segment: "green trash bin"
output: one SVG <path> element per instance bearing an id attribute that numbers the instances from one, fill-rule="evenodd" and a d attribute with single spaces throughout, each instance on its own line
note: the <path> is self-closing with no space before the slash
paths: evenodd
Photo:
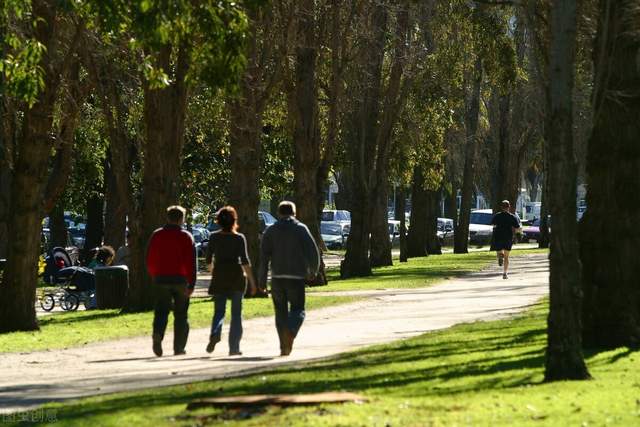
<path id="1" fill-rule="evenodd" d="M 109 267 L 97 267 L 95 270 L 96 290 L 95 292 L 96 300 L 97 309 L 104 309 L 123 308 L 129 284 L 129 275 L 127 266 L 111 266 Z"/>

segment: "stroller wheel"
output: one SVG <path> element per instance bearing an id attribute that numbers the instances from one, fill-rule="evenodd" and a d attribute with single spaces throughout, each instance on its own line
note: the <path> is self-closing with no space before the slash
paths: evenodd
<path id="1" fill-rule="evenodd" d="M 51 311 L 54 307 L 55 303 L 55 300 L 54 295 L 50 294 L 45 294 L 40 301 L 40 304 L 43 310 L 47 311 Z"/>
<path id="2" fill-rule="evenodd" d="M 63 310 L 68 311 L 74 311 L 78 308 L 79 304 L 79 299 L 76 295 L 72 294 L 67 294 L 61 301 L 61 306 Z"/>

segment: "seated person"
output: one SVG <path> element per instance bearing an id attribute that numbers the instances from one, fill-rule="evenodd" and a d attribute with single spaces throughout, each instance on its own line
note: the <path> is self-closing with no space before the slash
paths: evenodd
<path id="1" fill-rule="evenodd" d="M 111 265 L 115 255 L 114 249 L 110 246 L 104 245 L 98 249 L 96 255 L 88 265 L 89 268 L 94 269 L 97 267 L 103 267 Z"/>

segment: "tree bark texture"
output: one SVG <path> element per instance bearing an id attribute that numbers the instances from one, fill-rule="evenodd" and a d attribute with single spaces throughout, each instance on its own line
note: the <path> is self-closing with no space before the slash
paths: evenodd
<path id="1" fill-rule="evenodd" d="M 120 193 L 116 175 L 116 168 L 113 167 L 114 162 L 113 156 L 110 149 L 107 154 L 107 159 L 105 163 L 104 175 L 105 185 L 105 204 L 104 227 L 104 243 L 117 249 L 125 244 L 127 220 L 126 222 L 128 209 L 127 208 L 126 198 Z"/>
<path id="2" fill-rule="evenodd" d="M 640 2 L 631 0 L 602 2 L 599 27 L 594 49 L 595 75 L 595 112 L 594 125 L 588 147 L 586 212 L 583 216 L 580 237 L 585 299 L 582 314 L 584 328 L 583 339 L 586 346 L 609 348 L 624 346 L 636 348 L 640 345 L 640 265 L 635 258 L 640 237 L 640 231 L 637 226 L 640 220 L 640 180 L 637 175 L 640 170 L 640 127 L 638 120 L 640 109 L 640 72 L 637 61 L 640 44 L 636 22 Z M 553 217 L 553 236 L 559 227 Z"/>
<path id="3" fill-rule="evenodd" d="M 471 86 L 465 100 L 465 123 L 466 137 L 465 158 L 460 208 L 454 236 L 454 253 L 468 253 L 469 223 L 472 199 L 474 190 L 475 170 L 475 165 L 477 149 L 477 134 L 480 104 L 480 92 L 482 83 L 483 69 L 482 60 L 479 55 L 475 61 L 474 67 L 471 76 Z"/>
<path id="4" fill-rule="evenodd" d="M 573 104 L 572 100 L 576 47 L 576 2 L 572 1 L 557 2 L 553 5 L 551 26 L 552 36 L 550 55 L 550 98 L 548 114 L 550 114 L 550 139 L 547 143 L 549 159 L 549 195 L 550 212 L 554 222 L 554 230 L 551 236 L 550 265 L 550 306 L 547 331 L 548 337 L 546 353 L 545 381 L 584 379 L 591 377 L 583 360 L 581 333 L 581 312 L 582 292 L 580 280 L 581 267 L 578 255 L 576 212 L 577 167 L 573 144 Z"/>
<path id="5" fill-rule="evenodd" d="M 63 248 L 67 246 L 68 231 L 64 217 L 64 206 L 60 200 L 49 213 L 49 218 L 50 240 L 48 246 L 44 248 L 47 252 L 52 248 L 58 246 Z"/>
<path id="6" fill-rule="evenodd" d="M 415 166 L 413 175 L 411 201 L 412 205 L 410 227 L 407 242 L 407 255 L 409 258 L 416 257 L 422 257 L 427 255 L 427 236 L 428 198 L 427 191 L 424 187 L 424 174 L 421 166 Z"/>
<path id="7" fill-rule="evenodd" d="M 249 12 L 250 34 L 248 39 L 247 66 L 240 80 L 240 88 L 237 96 L 229 100 L 230 128 L 230 159 L 231 175 L 229 203 L 237 209 L 240 231 L 246 236 L 249 255 L 254 266 L 259 264 L 259 240 L 260 226 L 257 214 L 260 203 L 260 176 L 262 152 L 262 136 L 263 114 L 273 90 L 273 86 L 279 75 L 282 65 L 278 57 L 277 47 L 274 40 L 274 35 L 278 28 L 278 23 L 268 7 L 258 11 L 257 9 Z"/>
<path id="8" fill-rule="evenodd" d="M 100 194 L 97 193 L 90 196 L 87 200 L 86 210 L 87 214 L 87 220 L 85 234 L 84 254 L 91 250 L 102 245 L 104 230 L 104 197 Z"/>
<path id="9" fill-rule="evenodd" d="M 231 177 L 229 202 L 237 209 L 238 215 L 239 231 L 246 235 L 249 255 L 253 264 L 258 266 L 259 260 L 259 225 L 257 214 L 260 202 L 259 184 L 262 149 L 261 143 L 262 111 L 258 110 L 253 102 L 250 90 L 246 85 L 248 77 L 244 77 L 242 98 L 234 99 L 230 104 L 231 129 L 230 134 L 230 155 Z"/>
<path id="10" fill-rule="evenodd" d="M 288 104 L 292 121 L 294 150 L 294 188 L 298 219 L 307 226 L 322 252 L 326 249 L 321 237 L 319 216 L 324 203 L 324 192 L 323 187 L 326 182 L 326 177 L 319 176 L 322 159 L 322 144 L 319 119 L 318 98 L 318 90 L 316 82 L 316 71 L 318 59 L 318 42 L 315 1 L 311 0 L 299 1 L 296 16 L 297 37 L 295 48 L 295 69 L 293 73 L 293 84 L 289 91 Z M 311 284 L 315 285 L 326 285 L 326 278 L 323 267 Z"/>
<path id="11" fill-rule="evenodd" d="M 55 2 L 43 1 L 32 2 L 32 12 L 37 22 L 34 28 L 35 39 L 47 48 L 41 60 L 41 66 L 45 73 L 45 86 L 38 96 L 37 102 L 25 111 L 11 181 L 11 196 L 8 232 L 8 251 L 0 298 L 0 333 L 22 330 L 34 330 L 38 328 L 35 310 L 35 288 L 37 281 L 37 261 L 40 249 L 42 209 L 42 195 L 47 177 L 49 156 L 53 142 L 51 136 L 55 101 L 61 74 L 60 68 L 50 53 L 56 51 L 57 25 L 57 8 Z"/>
<path id="12" fill-rule="evenodd" d="M 120 69 L 103 57 L 97 55 L 87 57 L 96 81 L 96 87 L 101 100 L 102 108 L 110 142 L 105 170 L 106 203 L 105 210 L 105 244 L 113 246 L 115 250 L 124 244 L 127 224 L 127 214 L 130 221 L 134 221 L 139 215 L 139 206 L 133 196 L 132 179 L 133 160 L 136 155 L 135 146 L 127 132 L 127 120 L 128 112 L 125 100 L 127 93 L 127 84 L 132 85 L 131 79 L 126 71 Z M 127 243 L 131 245 L 132 239 Z"/>
<path id="13" fill-rule="evenodd" d="M 395 212 L 395 220 L 400 221 L 400 238 L 399 236 L 400 244 L 400 262 L 408 262 L 407 232 L 406 215 L 405 216 L 406 206 L 406 190 L 404 186 L 401 186 L 397 188 L 396 203 L 394 208 Z"/>
<path id="14" fill-rule="evenodd" d="M 351 139 L 347 145 L 347 154 L 351 166 L 352 186 L 352 224 L 345 257 L 341 264 L 341 274 L 342 278 L 371 275 L 371 265 L 369 256 L 370 242 L 369 236 L 372 231 L 373 214 L 377 215 L 376 224 L 388 221 L 386 209 L 376 209 L 376 198 L 388 193 L 389 179 L 387 175 L 390 155 L 393 148 L 392 133 L 398 117 L 404 107 L 409 80 L 406 74 L 407 41 L 411 30 L 409 8 L 408 2 L 403 2 L 402 7 L 398 9 L 392 47 L 392 57 L 388 77 L 383 79 L 383 66 L 386 36 L 389 20 L 387 5 L 376 1 L 370 14 L 368 25 L 368 34 L 358 54 L 359 79 L 352 89 L 359 95 L 352 116 L 353 120 L 349 134 Z M 372 251 L 378 254 L 388 250 L 381 246 Z M 383 80 L 387 83 L 383 91 Z"/>
<path id="15" fill-rule="evenodd" d="M 373 208 L 371 212 L 371 234 L 370 261 L 371 267 L 375 267 L 388 266 L 392 265 L 392 246 L 390 238 L 390 233 L 388 221 L 388 210 L 389 190 L 388 185 L 380 185 L 379 189 L 375 194 Z M 385 176 L 388 173 L 384 172 Z"/>
<path id="16" fill-rule="evenodd" d="M 187 89 L 185 78 L 189 67 L 188 52 L 184 46 L 177 47 L 175 52 L 170 45 L 164 45 L 157 54 L 157 63 L 165 72 L 174 69 L 174 78 L 169 86 L 159 89 L 150 88 L 145 82 L 144 91 L 144 108 L 145 138 L 142 145 L 143 170 L 141 204 L 139 215 L 135 215 L 130 225 L 132 241 L 132 246 L 140 249 L 132 251 L 132 266 L 130 275 L 131 281 L 123 311 L 132 312 L 150 310 L 154 304 L 151 282 L 146 270 L 144 249 L 153 231 L 166 223 L 166 207 L 178 204 L 181 156 L 184 141 Z M 172 67 L 172 52 L 175 56 L 175 63 Z"/>
<path id="17" fill-rule="evenodd" d="M 439 215 L 439 205 L 441 193 L 436 190 L 427 190 L 427 214 L 425 219 L 426 225 L 426 239 L 427 255 L 442 255 L 441 245 L 437 235 L 437 219 Z"/>

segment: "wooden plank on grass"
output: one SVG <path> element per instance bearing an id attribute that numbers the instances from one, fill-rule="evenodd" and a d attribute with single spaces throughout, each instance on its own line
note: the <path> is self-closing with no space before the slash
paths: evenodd
<path id="1" fill-rule="evenodd" d="M 326 392 L 324 393 L 300 394 L 249 395 L 200 399 L 190 402 L 187 407 L 188 410 L 192 410 L 207 407 L 244 407 L 274 405 L 284 406 L 295 405 L 312 405 L 326 403 L 365 402 L 369 399 L 357 394 L 348 392 Z"/>

